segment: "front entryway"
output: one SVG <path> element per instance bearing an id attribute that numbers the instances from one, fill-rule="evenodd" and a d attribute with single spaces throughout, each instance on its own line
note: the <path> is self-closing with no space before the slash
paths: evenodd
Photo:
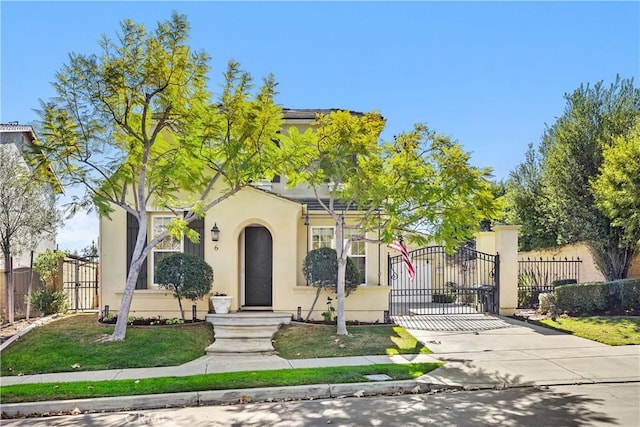
<path id="1" fill-rule="evenodd" d="M 272 276 L 273 254 L 272 236 L 267 228 L 260 226 L 251 226 L 244 229 L 244 300 L 243 305 L 247 307 L 272 307 Z"/>

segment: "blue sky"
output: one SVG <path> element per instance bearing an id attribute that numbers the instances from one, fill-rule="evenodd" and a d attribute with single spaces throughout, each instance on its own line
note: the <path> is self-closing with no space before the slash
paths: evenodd
<path id="1" fill-rule="evenodd" d="M 278 103 L 288 108 L 340 108 L 362 111 L 379 110 L 388 121 L 382 138 L 389 138 L 421 121 L 457 140 L 472 156 L 473 165 L 493 167 L 496 179 L 504 179 L 522 159 L 529 143 L 538 144 L 546 124 L 552 124 L 564 109 L 564 94 L 577 88 L 581 83 L 610 82 L 618 75 L 640 79 L 640 2 L 218 2 L 149 2 L 15 2 L 3 0 L 0 4 L 1 24 L 1 99 L 0 122 L 17 121 L 27 124 L 38 118 L 32 110 L 53 94 L 50 83 L 71 52 L 99 53 L 97 42 L 103 33 L 113 37 L 121 20 L 129 18 L 155 28 L 156 22 L 168 19 L 173 10 L 186 14 L 192 27 L 191 47 L 204 50 L 212 57 L 210 89 L 215 92 L 228 59 L 235 59 L 257 79 L 272 72 L 279 83 Z M 91 215 L 71 219 L 58 237 L 60 248 L 81 248 L 97 238 L 96 219 Z"/>

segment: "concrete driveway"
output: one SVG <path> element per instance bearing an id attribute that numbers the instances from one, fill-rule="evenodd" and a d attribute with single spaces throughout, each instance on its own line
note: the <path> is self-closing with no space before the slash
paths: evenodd
<path id="1" fill-rule="evenodd" d="M 500 388 L 517 386 L 625 382 L 640 382 L 640 346 L 610 346 L 504 317 L 491 317 L 486 320 L 497 326 L 493 329 L 463 330 L 453 331 L 417 329 L 406 323 L 409 332 L 434 352 L 433 357 L 448 363 L 424 377 L 426 381 L 465 388 L 490 387 Z M 418 319 L 413 319 L 414 326 L 419 325 Z"/>

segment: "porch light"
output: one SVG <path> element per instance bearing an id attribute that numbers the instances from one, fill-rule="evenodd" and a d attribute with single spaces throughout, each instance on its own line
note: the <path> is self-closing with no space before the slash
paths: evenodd
<path id="1" fill-rule="evenodd" d="M 220 231 L 218 227 L 217 228 L 217 223 L 214 223 L 214 225 L 211 230 L 211 239 L 214 243 L 215 242 L 219 241 L 219 235 Z"/>

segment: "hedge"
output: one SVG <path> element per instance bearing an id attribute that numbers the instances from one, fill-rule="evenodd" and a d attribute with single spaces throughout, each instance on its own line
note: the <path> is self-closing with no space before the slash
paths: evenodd
<path id="1" fill-rule="evenodd" d="M 627 279 L 608 282 L 568 284 L 554 288 L 554 293 L 557 309 L 576 315 L 620 314 L 627 314 L 640 313 L 640 279 Z"/>

